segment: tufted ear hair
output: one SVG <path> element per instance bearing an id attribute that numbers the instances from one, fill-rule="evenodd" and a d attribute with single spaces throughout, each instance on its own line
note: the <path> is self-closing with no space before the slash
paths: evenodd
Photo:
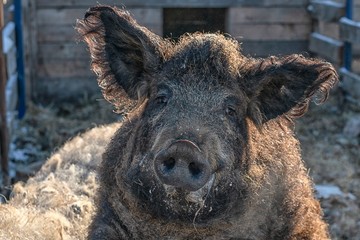
<path id="1" fill-rule="evenodd" d="M 99 5 L 91 8 L 86 13 L 84 19 L 77 21 L 76 29 L 87 44 L 91 55 L 91 67 L 98 77 L 98 84 L 102 88 L 105 99 L 111 102 L 118 107 L 129 111 L 135 104 L 146 97 L 149 83 L 149 79 L 156 70 L 162 58 L 161 50 L 161 45 L 164 41 L 162 38 L 137 24 L 127 11 L 113 7 Z"/>
<path id="2" fill-rule="evenodd" d="M 338 81 L 338 76 L 332 65 L 326 62 L 319 60 L 306 58 L 300 55 L 291 55 L 283 58 L 271 57 L 255 61 L 250 70 L 245 75 L 244 87 L 246 93 L 249 98 L 248 116 L 259 126 L 267 121 L 282 115 L 292 120 L 292 119 L 303 116 L 307 111 L 311 99 L 315 94 L 315 103 L 320 104 L 327 100 L 330 90 Z"/>

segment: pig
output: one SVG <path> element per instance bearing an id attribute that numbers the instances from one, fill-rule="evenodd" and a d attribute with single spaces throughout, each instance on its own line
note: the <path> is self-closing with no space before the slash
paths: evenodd
<path id="1" fill-rule="evenodd" d="M 295 54 L 287 56 L 271 56 L 267 58 L 254 58 L 242 55 L 240 43 L 230 37 L 215 33 L 199 33 L 185 34 L 177 42 L 162 38 L 137 23 L 126 10 L 104 5 L 98 5 L 88 9 L 83 20 L 78 20 L 76 28 L 87 45 L 91 56 L 91 67 L 96 74 L 105 99 L 115 105 L 118 111 L 123 113 L 126 119 L 109 142 L 98 171 L 99 187 L 95 195 L 96 211 L 89 228 L 88 239 L 329 239 L 328 231 L 319 202 L 315 200 L 313 186 L 301 157 L 299 142 L 294 135 L 294 121 L 305 114 L 312 99 L 319 104 L 327 99 L 331 88 L 338 82 L 338 76 L 332 65 L 324 61 Z"/>

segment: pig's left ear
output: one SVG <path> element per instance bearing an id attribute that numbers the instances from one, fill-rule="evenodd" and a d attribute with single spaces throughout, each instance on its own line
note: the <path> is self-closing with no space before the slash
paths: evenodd
<path id="1" fill-rule="evenodd" d="M 306 113 L 310 101 L 313 96 L 316 103 L 322 103 L 327 99 L 330 90 L 338 81 L 338 76 L 332 65 L 326 62 L 319 60 L 306 58 L 300 55 L 292 55 L 282 58 L 271 57 L 264 59 L 255 61 L 249 72 L 245 74 L 244 88 L 249 98 L 248 116 L 259 126 L 269 120 L 284 114 L 288 118 L 292 119 L 298 117 L 300 117 Z"/>
<path id="2" fill-rule="evenodd" d="M 98 84 L 102 88 L 104 97 L 118 107 L 127 110 L 139 100 L 146 98 L 148 81 L 151 74 L 155 72 L 158 65 L 162 58 L 161 49 L 161 45 L 165 42 L 162 38 L 136 23 L 127 11 L 113 7 L 100 5 L 91 8 L 87 11 L 83 20 L 78 20 L 76 28 L 85 42 L 87 43 L 91 56 L 91 67 L 98 77 Z"/>

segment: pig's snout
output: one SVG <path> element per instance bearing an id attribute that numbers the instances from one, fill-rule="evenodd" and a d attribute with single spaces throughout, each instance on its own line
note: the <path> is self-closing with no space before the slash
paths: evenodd
<path id="1" fill-rule="evenodd" d="M 196 191 L 205 185 L 209 180 L 211 173 L 211 169 L 210 164 L 196 144 L 188 140 L 178 140 L 165 149 L 159 152 L 155 159 L 155 168 L 157 175 L 161 181 L 165 184 L 191 191 Z"/>

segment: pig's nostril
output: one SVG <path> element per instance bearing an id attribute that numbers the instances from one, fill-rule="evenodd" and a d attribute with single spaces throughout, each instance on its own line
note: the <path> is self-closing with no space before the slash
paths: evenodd
<path id="1" fill-rule="evenodd" d="M 164 168 L 165 172 L 166 170 L 167 172 L 172 170 L 175 166 L 176 161 L 175 159 L 171 157 L 171 158 L 166 159 L 163 163 Z"/>
<path id="2" fill-rule="evenodd" d="M 192 177 L 197 178 L 201 175 L 201 171 L 202 172 L 200 167 L 199 166 L 199 165 L 194 162 L 191 162 L 188 166 L 189 172 L 190 172 Z"/>

